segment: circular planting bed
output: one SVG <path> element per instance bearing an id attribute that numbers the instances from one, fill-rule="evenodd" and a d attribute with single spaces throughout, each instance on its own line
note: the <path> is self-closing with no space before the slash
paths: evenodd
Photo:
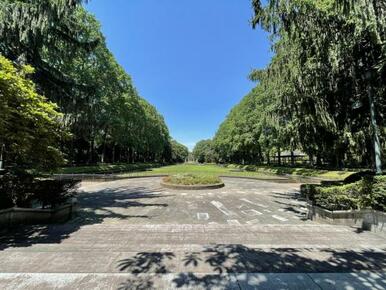
<path id="1" fill-rule="evenodd" d="M 220 178 L 215 176 L 210 176 L 191 174 L 176 174 L 178 175 L 173 175 L 165 177 L 162 180 L 161 185 L 167 188 L 174 189 L 199 190 L 204 189 L 214 189 L 224 187 L 224 184 Z"/>

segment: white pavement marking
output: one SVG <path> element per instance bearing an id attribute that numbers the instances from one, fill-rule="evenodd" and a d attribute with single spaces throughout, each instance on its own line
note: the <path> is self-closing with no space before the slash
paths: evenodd
<path id="1" fill-rule="evenodd" d="M 241 223 L 237 220 L 227 220 L 227 223 L 230 225 L 241 225 Z"/>
<path id="2" fill-rule="evenodd" d="M 253 202 L 245 198 L 241 198 L 240 200 L 245 202 L 248 203 L 259 206 L 260 207 L 264 208 L 268 208 L 268 207 L 264 205 L 259 203 Z"/>
<path id="3" fill-rule="evenodd" d="M 209 214 L 207 213 L 197 213 L 197 218 L 200 220 L 209 220 Z"/>
<path id="4" fill-rule="evenodd" d="M 246 224 L 251 225 L 260 223 L 259 222 L 259 220 L 257 219 L 252 219 L 254 220 L 247 221 Z"/>
<path id="5" fill-rule="evenodd" d="M 224 214 L 228 216 L 233 215 L 235 215 L 232 211 L 228 210 L 221 202 L 217 201 L 211 201 L 211 204 L 214 206 L 220 211 Z"/>
<path id="6" fill-rule="evenodd" d="M 289 220 L 285 218 L 277 215 L 272 215 L 272 217 L 280 221 L 283 221 L 284 222 Z"/>
<path id="7" fill-rule="evenodd" d="M 256 210 L 252 209 L 248 210 L 243 210 L 242 213 L 246 215 L 251 216 L 262 215 L 262 213 Z"/>

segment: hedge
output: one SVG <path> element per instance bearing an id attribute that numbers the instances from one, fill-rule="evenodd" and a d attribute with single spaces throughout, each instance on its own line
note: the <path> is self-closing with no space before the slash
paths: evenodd
<path id="1" fill-rule="evenodd" d="M 302 186 L 302 192 L 313 204 L 329 210 L 356 210 L 366 208 L 370 208 L 382 211 L 386 211 L 386 176 L 368 176 L 356 182 L 342 185 L 312 185 L 308 184 Z"/>

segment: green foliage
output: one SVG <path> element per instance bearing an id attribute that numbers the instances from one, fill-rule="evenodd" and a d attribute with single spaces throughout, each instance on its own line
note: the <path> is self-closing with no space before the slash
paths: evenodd
<path id="1" fill-rule="evenodd" d="M 370 189 L 369 189 L 371 193 L 372 206 L 374 209 L 381 210 L 386 212 L 386 176 L 376 176 L 372 182 L 368 183 L 369 186 L 370 184 Z"/>
<path id="2" fill-rule="evenodd" d="M 213 141 L 211 140 L 200 140 L 195 146 L 193 150 L 193 155 L 196 161 L 200 163 L 213 163 L 217 161 L 217 156 L 214 150 Z"/>
<path id="3" fill-rule="evenodd" d="M 72 138 L 62 141 L 61 147 L 71 164 L 94 164 L 98 162 L 163 162 L 171 160 L 171 142 L 168 129 L 163 119 L 154 107 L 138 95 L 130 77 L 116 61 L 106 46 L 98 21 L 80 5 L 84 1 L 76 0 L 17 0 L 0 0 L 0 53 L 15 63 L 32 65 L 36 70 L 33 79 L 39 92 L 58 105 L 59 109 L 63 114 L 62 126 L 72 132 Z"/>
<path id="4" fill-rule="evenodd" d="M 171 146 L 172 154 L 171 161 L 174 163 L 181 163 L 185 162 L 189 154 L 189 151 L 187 147 L 181 144 L 174 140 L 171 141 Z"/>
<path id="5" fill-rule="evenodd" d="M 175 175 L 169 176 L 163 179 L 164 182 L 173 184 L 182 185 L 207 185 L 223 183 L 219 177 L 215 176 L 202 175 L 192 174 L 179 174 Z"/>
<path id="6" fill-rule="evenodd" d="M 293 136 L 289 138 L 284 138 L 285 132 L 280 127 L 278 122 L 273 115 L 275 112 L 277 104 L 277 100 L 268 94 L 260 84 L 246 96 L 242 100 L 238 105 L 234 107 L 226 119 L 220 126 L 213 140 L 215 151 L 218 155 L 219 161 L 227 163 L 241 163 L 246 164 L 267 162 L 270 163 L 270 156 L 284 148 L 292 148 L 290 140 L 293 140 Z M 291 128 L 287 127 L 287 131 Z"/>
<path id="7" fill-rule="evenodd" d="M 328 186 L 304 185 L 302 187 L 302 192 L 312 201 L 318 206 L 331 210 L 356 210 L 366 208 L 372 208 L 376 210 L 386 211 L 386 176 L 375 176 L 377 177 L 368 176 L 357 182 L 348 184 Z"/>
<path id="8" fill-rule="evenodd" d="M 258 71 L 252 74 L 253 79 L 259 80 L 266 94 L 277 100 L 274 112 L 280 129 L 292 128 L 295 144 L 299 144 L 301 149 L 311 157 L 337 167 L 342 167 L 347 163 L 369 167 L 373 158 L 372 138 L 374 134 L 370 121 L 370 103 L 368 97 L 369 90 L 373 91 L 376 110 L 376 120 L 381 132 L 382 143 L 385 143 L 385 123 L 386 105 L 384 96 L 386 89 L 384 81 L 386 54 L 385 43 L 386 21 L 386 7 L 382 1 L 362 0 L 364 1 L 328 0 L 311 1 L 307 0 L 272 0 L 264 6 L 261 1 L 254 0 L 253 4 L 255 9 L 254 26 L 258 25 L 270 32 L 273 40 L 272 46 L 275 53 L 271 63 L 265 71 Z"/>
<path id="9" fill-rule="evenodd" d="M 346 178 L 354 173 L 354 171 L 347 171 L 327 170 L 310 168 L 296 167 L 291 167 L 269 166 L 245 165 L 240 165 L 234 164 L 232 165 L 227 165 L 227 168 L 231 168 L 243 170 L 253 172 L 259 172 L 263 174 L 282 175 L 288 175 L 308 177 L 315 177 L 330 180 L 342 180 Z"/>
<path id="10" fill-rule="evenodd" d="M 373 92 L 375 107 L 376 122 L 379 128 L 383 151 L 386 152 L 386 100 L 385 96 L 386 30 L 386 6 L 382 1 L 368 0 L 355 1 L 337 0 L 271 0 L 267 3 L 257 0 L 253 0 L 254 13 L 253 26 L 260 26 L 271 34 L 272 48 L 275 54 L 267 68 L 263 70 L 254 70 L 250 75 L 251 79 L 258 82 L 257 87 L 249 94 L 232 110 L 218 130 L 214 139 L 215 148 L 219 156 L 220 161 L 247 164 L 270 163 L 270 158 L 284 150 L 292 152 L 297 148 L 308 155 L 312 165 L 326 165 L 340 169 L 348 165 L 362 167 L 372 167 L 374 158 L 373 138 L 374 132 L 371 122 L 370 111 L 369 91 Z"/>
<path id="11" fill-rule="evenodd" d="M 38 94 L 32 81 L 28 80 L 27 76 L 33 72 L 33 68 L 28 66 L 24 66 L 18 69 L 8 60 L 0 55 L 0 147 L 4 146 L 4 157 L 6 166 L 11 166 L 15 163 L 22 167 L 46 169 L 53 168 L 59 165 L 64 161 L 58 147 L 58 140 L 65 135 L 61 133 L 60 119 L 63 116 L 57 112 L 57 106 L 52 103 L 47 101 L 46 98 Z"/>
<path id="12" fill-rule="evenodd" d="M 75 187 L 78 182 L 76 181 L 52 180 L 42 180 L 34 178 L 33 175 L 29 174 L 24 171 L 12 171 L 2 175 L 0 175 L 0 209 L 9 208 L 14 206 L 28 208 L 35 204 L 40 203 L 41 207 L 44 208 L 48 207 L 52 208 L 68 200 L 73 195 Z"/>
<path id="13" fill-rule="evenodd" d="M 73 197 L 79 181 L 73 180 L 53 180 L 48 179 L 44 180 L 35 180 L 33 184 L 33 194 L 32 199 L 38 201 L 42 205 L 42 209 L 48 207 L 53 208 L 69 200 L 69 198 Z"/>
<path id="14" fill-rule="evenodd" d="M 359 209 L 361 205 L 362 201 L 362 184 L 349 184 L 347 185 L 322 188 L 317 189 L 317 193 L 315 195 L 315 199 L 316 205 L 320 206 L 329 210 L 346 210 Z"/>

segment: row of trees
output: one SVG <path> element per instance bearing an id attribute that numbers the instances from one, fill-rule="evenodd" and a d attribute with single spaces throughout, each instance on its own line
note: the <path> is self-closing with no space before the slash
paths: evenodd
<path id="1" fill-rule="evenodd" d="M 50 114 L 55 103 L 60 114 L 53 116 L 51 120 L 60 128 L 55 138 L 45 135 L 39 135 L 43 145 L 45 140 L 54 139 L 49 145 L 57 151 L 61 151 L 68 161 L 75 164 L 102 162 L 166 162 L 181 160 L 181 152 L 175 153 L 172 149 L 181 150 L 181 146 L 171 141 L 168 129 L 163 118 L 152 105 L 138 95 L 130 77 L 116 61 L 107 48 L 97 20 L 82 7 L 80 0 L 38 0 L 34 1 L 24 0 L 19 1 L 0 0 L 0 53 L 2 57 L 2 70 L 9 66 L 8 59 L 16 66 L 12 69 L 18 70 L 21 77 L 30 78 L 37 86 L 31 84 L 30 89 L 39 96 L 46 96 L 49 113 L 41 110 L 42 114 Z M 6 115 L 1 114 L 2 122 L 13 129 L 7 134 L 0 132 L 0 145 L 5 160 L 9 165 L 14 162 L 36 164 L 34 158 L 19 158 L 18 155 L 33 156 L 23 151 L 14 151 L 13 147 L 19 142 L 13 136 L 21 136 L 26 125 L 19 118 L 6 119 Z M 29 65 L 35 69 L 33 74 L 25 74 L 25 65 Z M 29 128 L 32 132 L 38 128 L 31 123 Z M 41 155 L 47 150 L 40 148 Z"/>
<path id="2" fill-rule="evenodd" d="M 311 161 L 319 165 L 326 164 L 336 167 L 353 166 L 376 167 L 380 173 L 381 153 L 385 153 L 386 125 L 386 81 L 386 2 L 371 0 L 320 0 L 316 1 L 300 0 L 271 0 L 264 4 L 258 0 L 253 0 L 255 15 L 253 22 L 254 27 L 260 26 L 271 34 L 274 57 L 266 69 L 253 71 L 249 77 L 258 82 L 257 87 L 234 108 L 219 129 L 213 141 L 214 148 L 222 161 L 230 162 L 269 162 L 272 155 L 283 150 L 293 151 L 298 148 L 309 155 Z"/>
<path id="3" fill-rule="evenodd" d="M 197 143 L 194 148 L 192 153 L 195 161 L 201 163 L 214 163 L 218 161 L 218 157 L 214 149 L 212 140 L 208 139 L 209 140 L 202 140 Z"/>

